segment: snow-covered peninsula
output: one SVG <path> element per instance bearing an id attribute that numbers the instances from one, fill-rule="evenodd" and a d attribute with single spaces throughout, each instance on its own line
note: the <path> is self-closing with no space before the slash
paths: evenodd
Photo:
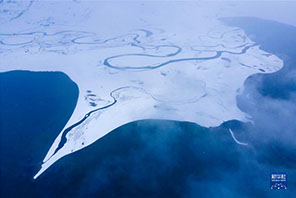
<path id="1" fill-rule="evenodd" d="M 271 73 L 280 70 L 284 62 L 276 56 L 263 51 L 252 39 L 246 35 L 243 29 L 226 26 L 218 18 L 229 14 L 230 5 L 224 9 L 200 3 L 192 4 L 184 4 L 178 3 L 172 4 L 140 3 L 133 2 L 122 4 L 117 4 L 98 2 L 59 2 L 60 6 L 56 6 L 57 2 L 35 2 L 31 4 L 23 4 L 22 14 L 26 14 L 26 18 L 22 19 L 19 11 L 15 10 L 15 15 L 8 16 L 1 21 L 0 39 L 0 72 L 15 70 L 46 71 L 60 71 L 65 73 L 79 86 L 79 98 L 75 109 L 68 123 L 56 138 L 44 159 L 41 169 L 34 177 L 35 179 L 60 158 L 86 147 L 116 128 L 129 122 L 145 119 L 162 119 L 193 122 L 206 127 L 218 126 L 225 121 L 234 119 L 242 121 L 248 121 L 253 119 L 238 109 L 236 102 L 236 97 L 243 89 L 244 81 L 251 75 L 257 73 Z M 60 7 L 52 13 L 51 7 Z M 35 19 L 37 14 L 42 17 Z"/>

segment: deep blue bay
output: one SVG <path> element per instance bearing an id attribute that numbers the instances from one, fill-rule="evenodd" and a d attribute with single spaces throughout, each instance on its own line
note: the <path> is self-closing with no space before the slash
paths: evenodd
<path id="1" fill-rule="evenodd" d="M 0 179 L 1 191 L 1 197 L 28 197 L 37 195 L 34 191 L 39 189 L 32 189 L 33 185 L 33 176 L 39 169 L 43 159 L 55 138 L 63 128 L 70 117 L 75 107 L 78 96 L 78 88 L 76 84 L 64 74 L 60 72 L 40 72 L 18 71 L 12 71 L 10 72 L 0 73 L 0 130 L 1 140 L 0 149 L 1 175 Z"/>
<path id="2" fill-rule="evenodd" d="M 280 197 L 293 197 L 296 193 L 296 133 L 296 125 L 294 119 L 296 112 L 296 70 L 296 27 L 262 19 L 242 17 L 220 19 L 229 25 L 243 28 L 250 38 L 260 45 L 263 50 L 276 55 L 284 60 L 284 68 L 274 74 L 254 74 L 246 80 L 244 94 L 237 96 L 237 104 L 241 110 L 252 116 L 254 124 L 234 120 L 225 122 L 220 127 L 205 128 L 192 123 L 154 120 L 144 120 L 130 123 L 118 128 L 86 148 L 65 157 L 58 161 L 36 180 L 31 179 L 37 171 L 48 149 L 71 115 L 76 103 L 78 91 L 77 86 L 65 74 L 57 72 L 37 72 L 15 71 L 0 74 L 1 96 L 0 128 L 1 132 L 1 197 L 125 197 L 203 197 L 207 198 L 218 197 L 234 198 L 241 197 L 261 198 Z M 270 190 L 269 183 L 270 173 L 285 172 L 288 178 L 288 190 Z M 234 142 L 228 130 L 230 127 L 239 141 L 248 143 L 247 147 Z"/>

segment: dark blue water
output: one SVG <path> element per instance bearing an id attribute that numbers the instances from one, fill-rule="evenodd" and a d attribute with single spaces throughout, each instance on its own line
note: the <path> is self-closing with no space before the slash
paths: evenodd
<path id="1" fill-rule="evenodd" d="M 294 120 L 296 114 L 295 101 L 296 91 L 295 87 L 296 49 L 296 27 L 269 21 L 253 18 L 228 18 L 223 21 L 231 25 L 243 28 L 250 37 L 259 44 L 263 50 L 277 55 L 285 61 L 285 65 L 283 69 L 273 74 L 257 74 L 250 77 L 246 80 L 244 93 L 237 97 L 238 106 L 253 117 L 255 124 L 238 122 L 234 120 L 226 122 L 216 128 L 206 128 L 190 123 L 168 121 L 150 120 L 134 122 L 120 127 L 88 147 L 63 158 L 56 163 L 35 181 L 31 179 L 36 166 L 38 166 L 56 135 L 44 137 L 46 129 L 53 127 L 61 129 L 71 114 L 73 108 L 70 104 L 68 115 L 64 110 L 59 113 L 48 113 L 44 116 L 43 106 L 33 106 L 31 102 L 15 96 L 10 105 L 19 104 L 17 108 L 9 108 L 8 95 L 1 94 L 1 108 L 7 108 L 6 113 L 1 113 L 1 120 L 10 123 L 7 127 L 14 127 L 20 132 L 9 135 L 10 139 L 4 136 L 1 127 L 1 144 L 6 145 L 5 149 L 1 146 L 1 184 L 6 188 L 1 188 L 2 197 L 137 197 L 210 197 L 224 197 L 228 198 L 247 197 L 255 198 L 292 197 L 296 194 L 296 148 L 295 138 L 296 126 Z M 270 190 L 269 183 L 270 174 L 276 172 L 287 172 L 288 184 L 288 190 Z M 49 91 L 38 84 L 41 77 L 34 79 L 30 77 L 25 82 L 29 81 L 28 90 Z M 45 101 L 71 101 L 70 96 L 75 99 L 76 95 L 68 93 L 61 97 L 51 96 Z M 242 146 L 235 143 L 228 132 L 229 127 L 233 130 L 237 139 L 243 142 L 247 142 L 250 146 Z M 8 84 L 11 94 L 19 90 L 19 86 L 15 86 L 12 80 Z M 19 79 L 11 72 L 0 75 L 1 82 L 5 74 L 7 79 Z M 39 127 L 43 128 L 43 134 L 32 131 L 40 121 L 44 121 Z M 52 84 L 52 77 L 45 80 L 44 84 Z M 33 73 L 27 72 L 26 75 L 45 75 L 42 73 Z M 15 151 L 7 149 L 15 142 Z M 55 126 L 61 118 L 65 120 L 57 127 Z M 18 141 L 18 134 L 26 134 Z M 17 156 L 27 160 L 22 163 Z M 35 94 L 33 98 L 39 97 L 43 94 Z M 31 115 L 27 116 L 29 106 Z M 60 119 L 55 119 L 57 115 L 61 115 Z M 10 162 L 3 162 L 3 157 Z M 6 168 L 4 173 L 2 162 Z M 46 123 L 45 119 L 53 121 Z M 23 171 L 25 176 L 20 176 Z M 72 82 L 71 86 L 76 90 Z"/>
<path id="2" fill-rule="evenodd" d="M 0 165 L 1 163 L 0 181 L 1 197 L 27 197 L 30 195 L 36 195 L 31 190 L 33 182 L 32 177 L 39 169 L 43 159 L 51 145 L 70 117 L 75 107 L 78 96 L 78 86 L 68 78 L 65 74 L 58 72 L 39 72 L 17 71 L 11 72 L 0 73 Z M 40 189 L 33 189 L 38 191 Z"/>

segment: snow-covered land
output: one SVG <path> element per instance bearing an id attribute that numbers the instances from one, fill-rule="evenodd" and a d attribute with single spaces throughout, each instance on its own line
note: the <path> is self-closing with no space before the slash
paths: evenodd
<path id="1" fill-rule="evenodd" d="M 233 4 L 190 2 L 126 2 L 64 1 L 60 2 L 52 1 L 29 1 L 13 4 L 3 1 L 1 5 L 0 54 L 0 72 L 15 70 L 46 71 L 60 71 L 65 73 L 79 86 L 79 96 L 76 108 L 67 124 L 53 143 L 44 160 L 41 169 L 34 177 L 35 179 L 54 163 L 64 156 L 84 148 L 116 128 L 130 122 L 143 119 L 163 119 L 193 122 L 207 127 L 220 125 L 224 121 L 233 119 L 247 121 L 253 119 L 239 110 L 236 104 L 236 96 L 242 91 L 244 82 L 248 76 L 257 73 L 269 73 L 277 71 L 283 66 L 283 62 L 277 56 L 265 52 L 245 34 L 244 30 L 224 25 L 218 18 L 225 16 L 237 16 L 244 12 L 244 3 L 233 12 Z M 10 12 L 3 12 L 3 7 Z M 256 12 L 252 10 L 253 15 L 257 16 Z"/>

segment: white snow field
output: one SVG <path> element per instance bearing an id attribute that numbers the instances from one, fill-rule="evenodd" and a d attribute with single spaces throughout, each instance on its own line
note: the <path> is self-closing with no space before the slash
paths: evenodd
<path id="1" fill-rule="evenodd" d="M 236 96 L 242 92 L 245 79 L 254 73 L 268 73 L 275 72 L 282 68 L 284 62 L 276 56 L 264 51 L 246 35 L 243 29 L 225 26 L 218 17 L 243 15 L 251 5 L 242 4 L 234 7 L 232 3 L 228 4 L 200 2 L 141 2 L 55 1 L 26 1 L 14 4 L 4 1 L 0 3 L 1 16 L 0 21 L 0 72 L 15 70 L 46 71 L 60 71 L 65 73 L 79 86 L 79 98 L 75 109 L 69 121 L 53 143 L 44 160 L 41 169 L 34 177 L 35 179 L 60 158 L 86 147 L 116 128 L 129 122 L 145 119 L 162 119 L 193 122 L 206 127 L 218 126 L 225 121 L 234 119 L 242 121 L 252 120 L 247 115 L 239 110 L 236 104 Z M 251 15 L 260 17 L 259 11 L 251 10 Z M 272 15 L 262 17 L 274 19 Z M 3 12 L 4 8 L 10 12 Z"/>

